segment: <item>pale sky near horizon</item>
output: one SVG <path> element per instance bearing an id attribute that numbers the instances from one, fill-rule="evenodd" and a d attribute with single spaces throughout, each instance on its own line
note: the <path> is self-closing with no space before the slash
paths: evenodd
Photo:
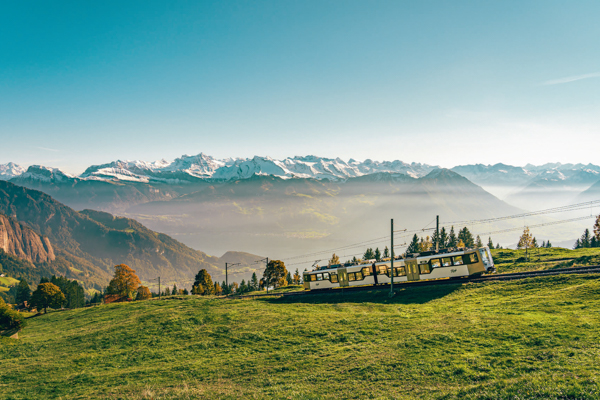
<path id="1" fill-rule="evenodd" d="M 4 2 L 0 20 L 0 163 L 41 164 L 80 174 L 87 166 L 122 159 L 159 160 L 203 152 L 218 158 L 264 156 L 282 158 L 298 155 L 419 162 L 449 167 L 471 163 L 524 165 L 551 162 L 600 164 L 597 147 L 600 130 L 600 2 L 596 1 L 308 1 L 144 1 L 59 1 Z"/>

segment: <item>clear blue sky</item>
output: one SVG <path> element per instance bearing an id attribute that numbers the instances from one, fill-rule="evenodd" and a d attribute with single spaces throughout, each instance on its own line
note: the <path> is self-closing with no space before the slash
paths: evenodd
<path id="1" fill-rule="evenodd" d="M 458 164 L 504 162 L 519 165 L 554 161 L 600 163 L 597 147 L 600 130 L 600 2 L 596 1 L 287 1 L 44 1 L 3 2 L 0 17 L 0 163 L 42 164 L 77 173 L 89 165 L 120 159 L 153 160 L 203 152 L 219 157 L 248 157 L 265 154 L 276 158 L 310 154 L 343 158 L 416 161 L 451 167 Z"/>

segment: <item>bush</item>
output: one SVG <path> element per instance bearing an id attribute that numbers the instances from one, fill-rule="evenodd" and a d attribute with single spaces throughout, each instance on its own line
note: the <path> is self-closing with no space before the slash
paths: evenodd
<path id="1" fill-rule="evenodd" d="M 0 300 L 0 330 L 20 329 L 26 326 L 25 320 L 22 314 L 16 311 L 9 308 L 4 302 Z"/>

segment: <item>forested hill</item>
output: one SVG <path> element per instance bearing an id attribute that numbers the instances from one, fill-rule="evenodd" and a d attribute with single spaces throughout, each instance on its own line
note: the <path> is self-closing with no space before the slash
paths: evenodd
<path id="1" fill-rule="evenodd" d="M 149 280 L 160 276 L 164 282 L 176 281 L 182 283 L 192 279 L 199 269 L 206 268 L 211 274 L 219 275 L 218 258 L 190 248 L 166 235 L 149 230 L 136 221 L 125 218 L 114 217 L 110 214 L 88 210 L 77 212 L 41 192 L 12 184 L 4 181 L 0 181 L 0 212 L 26 224 L 36 232 L 48 238 L 52 244 L 56 256 L 55 260 L 44 263 L 44 269 L 66 272 L 68 277 L 77 279 L 94 286 L 103 286 L 107 284 L 115 264 L 125 263 L 135 269 L 142 280 Z"/>

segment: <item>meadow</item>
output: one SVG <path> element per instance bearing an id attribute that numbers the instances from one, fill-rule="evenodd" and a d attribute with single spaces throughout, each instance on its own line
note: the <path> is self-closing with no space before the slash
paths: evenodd
<path id="1" fill-rule="evenodd" d="M 386 291 L 310 296 L 299 298 L 268 297 L 249 300 L 186 296 L 57 312 L 28 319 L 28 326 L 17 340 L 0 337 L 0 399 L 80 399 L 95 398 L 122 399 L 233 399 L 244 398 L 323 399 L 343 398 L 404 399 L 600 399 L 599 365 L 600 349 L 600 282 L 597 275 L 566 275 L 507 282 L 461 283 L 439 287 L 401 288 L 391 300 Z"/>

